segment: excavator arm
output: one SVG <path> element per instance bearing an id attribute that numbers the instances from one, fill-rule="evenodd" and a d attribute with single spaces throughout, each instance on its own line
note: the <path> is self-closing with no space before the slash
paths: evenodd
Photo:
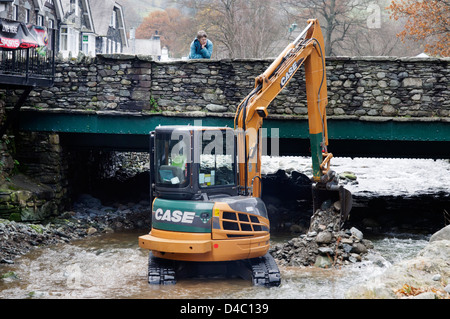
<path id="1" fill-rule="evenodd" d="M 327 190 L 339 190 L 334 172 L 328 170 L 332 154 L 327 152 L 328 136 L 326 115 L 327 95 L 326 74 L 324 50 L 324 41 L 318 20 L 312 18 L 303 32 L 291 43 L 285 49 L 273 62 L 266 71 L 255 79 L 255 87 L 249 95 L 239 104 L 235 117 L 235 129 L 238 133 L 239 184 L 242 194 L 258 197 L 261 195 L 261 159 L 262 147 L 260 129 L 263 123 L 263 119 L 268 115 L 267 107 L 290 81 L 296 72 L 304 65 L 307 101 L 308 117 L 313 173 L 313 181 L 319 188 Z"/>

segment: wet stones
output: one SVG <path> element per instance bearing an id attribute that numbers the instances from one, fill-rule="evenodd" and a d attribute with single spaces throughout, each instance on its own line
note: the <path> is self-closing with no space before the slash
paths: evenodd
<path id="1" fill-rule="evenodd" d="M 79 201 L 74 204 L 74 210 L 65 212 L 59 217 L 51 219 L 39 224 L 12 221 L 0 218 L 0 264 L 13 264 L 16 257 L 26 254 L 34 248 L 44 246 L 61 243 L 68 243 L 73 240 L 121 230 L 134 229 L 142 229 L 149 230 L 151 223 L 150 203 L 146 201 L 135 203 L 122 204 L 118 203 L 115 207 L 103 206 L 99 200 L 86 194 L 81 196 Z"/>
<path id="2" fill-rule="evenodd" d="M 336 205 L 332 205 L 325 210 L 317 210 L 311 219 L 311 225 L 308 232 L 290 240 L 287 243 L 274 245 L 270 251 L 273 256 L 280 264 L 290 266 L 314 266 L 322 268 L 328 268 L 362 261 L 364 256 L 373 246 L 371 242 L 363 238 L 363 233 L 354 227 L 348 230 L 340 230 L 340 213 L 334 209 Z"/>
<path id="3" fill-rule="evenodd" d="M 331 232 L 327 231 L 322 231 L 324 232 L 321 232 L 317 235 L 315 240 L 317 244 L 326 244 L 324 245 L 331 243 L 333 236 Z"/>

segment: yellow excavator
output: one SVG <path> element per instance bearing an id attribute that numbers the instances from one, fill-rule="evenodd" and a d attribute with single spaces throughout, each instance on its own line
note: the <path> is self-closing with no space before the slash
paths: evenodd
<path id="1" fill-rule="evenodd" d="M 271 102 L 289 82 L 300 67 L 304 64 L 313 174 L 313 206 L 314 212 L 325 199 L 339 200 L 341 204 L 341 214 L 344 221 L 351 208 L 351 194 L 338 184 L 338 177 L 330 168 L 331 153 L 327 152 L 328 139 L 326 115 L 327 95 L 325 62 L 323 37 L 318 20 L 310 19 L 305 29 L 273 62 L 266 71 L 255 79 L 255 87 L 238 106 L 234 121 L 234 129 L 228 127 L 180 126 L 158 126 L 150 135 L 150 158 L 152 209 L 152 227 L 150 233 L 139 237 L 139 247 L 149 250 L 148 280 L 150 284 L 174 284 L 179 278 L 205 276 L 227 276 L 251 279 L 254 285 L 280 286 L 280 273 L 276 263 L 269 253 L 270 225 L 265 205 L 261 198 L 261 171 L 262 137 L 260 128 L 268 114 L 267 109 Z"/>

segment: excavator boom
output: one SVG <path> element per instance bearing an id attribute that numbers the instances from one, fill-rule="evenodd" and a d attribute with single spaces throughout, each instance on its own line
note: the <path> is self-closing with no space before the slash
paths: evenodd
<path id="1" fill-rule="evenodd" d="M 235 129 L 238 133 L 239 181 L 240 189 L 244 195 L 261 196 L 261 147 L 259 131 L 263 124 L 263 120 L 268 114 L 267 108 L 270 104 L 289 82 L 297 71 L 304 64 L 307 101 L 308 117 L 313 174 L 313 179 L 319 189 L 336 190 L 336 176 L 329 173 L 329 166 L 332 154 L 327 152 L 328 140 L 328 135 L 326 113 L 326 106 L 328 102 L 326 80 L 326 72 L 324 50 L 324 42 L 318 19 L 308 20 L 308 25 L 298 37 L 284 49 L 263 74 L 255 78 L 255 87 L 252 91 L 242 102 L 238 107 L 235 117 Z M 342 206 L 346 216 L 351 208 L 351 202 L 347 193 L 347 202 Z"/>

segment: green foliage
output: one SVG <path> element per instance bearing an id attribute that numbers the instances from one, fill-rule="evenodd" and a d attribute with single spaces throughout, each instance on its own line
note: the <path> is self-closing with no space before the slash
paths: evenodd
<path id="1" fill-rule="evenodd" d="M 158 104 L 156 100 L 151 96 L 150 99 L 150 112 L 161 112 L 161 111 Z"/>

